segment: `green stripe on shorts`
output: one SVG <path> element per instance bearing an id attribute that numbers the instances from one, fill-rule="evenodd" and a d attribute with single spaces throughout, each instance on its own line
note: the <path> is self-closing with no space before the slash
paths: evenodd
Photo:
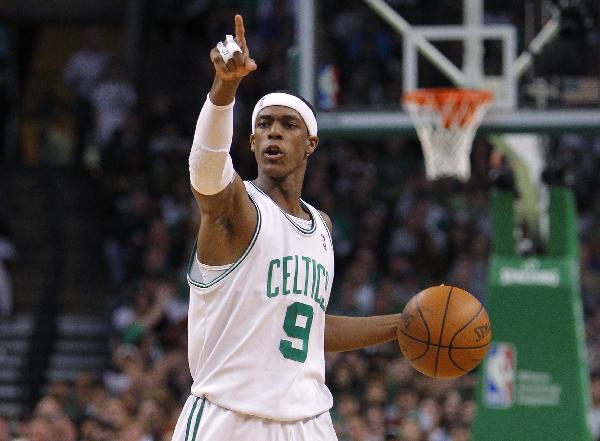
<path id="1" fill-rule="evenodd" d="M 200 398 L 196 397 L 189 416 L 187 425 L 186 430 L 184 441 L 187 441 L 188 439 L 189 431 L 191 424 L 193 414 L 196 406 L 199 399 Z"/>
<path id="2" fill-rule="evenodd" d="M 193 434 L 192 439 L 191 441 L 195 441 L 197 432 L 201 418 L 203 412 L 203 408 L 205 403 L 205 397 L 202 401 L 202 403 L 197 416 Z"/>

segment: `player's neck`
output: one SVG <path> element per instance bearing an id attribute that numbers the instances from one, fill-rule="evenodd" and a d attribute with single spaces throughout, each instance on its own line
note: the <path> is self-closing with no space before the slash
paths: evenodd
<path id="1" fill-rule="evenodd" d="M 254 183 L 254 184 L 270 197 L 283 211 L 293 216 L 304 218 L 311 218 L 300 205 L 300 199 L 302 190 L 303 176 L 299 177 L 292 174 L 282 179 L 273 178 L 260 173 Z"/>

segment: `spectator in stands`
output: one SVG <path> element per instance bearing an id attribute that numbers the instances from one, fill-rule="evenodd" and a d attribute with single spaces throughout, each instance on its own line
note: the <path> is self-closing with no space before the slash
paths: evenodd
<path id="1" fill-rule="evenodd" d="M 113 428 L 117 432 L 122 430 L 130 421 L 132 417 L 128 412 L 121 400 L 117 397 L 112 397 L 105 401 L 95 414 L 96 417 Z"/>
<path id="2" fill-rule="evenodd" d="M 101 420 L 94 417 L 86 417 L 82 422 L 80 426 L 81 437 L 81 441 L 114 441 L 116 437 L 116 431 L 112 426 Z"/>
<path id="3" fill-rule="evenodd" d="M 453 426 L 450 431 L 450 441 L 470 441 L 471 439 L 470 435 L 469 426 L 464 424 L 460 423 Z"/>
<path id="4" fill-rule="evenodd" d="M 10 92 L 9 81 L 9 49 L 0 46 L 0 102 L 4 102 L 4 105 L 0 106 L 0 134 L 4 134 L 8 125 L 9 117 L 14 105 L 14 98 Z M 0 144 L 0 162 L 7 159 L 9 153 L 8 150 L 9 146 L 6 145 L 5 141 Z M 6 37 L 4 40 L 8 40 Z"/>
<path id="5" fill-rule="evenodd" d="M 25 434 L 27 441 L 56 441 L 54 428 L 51 422 L 52 421 L 45 417 L 39 417 L 35 416 L 27 424 L 25 428 Z"/>
<path id="6" fill-rule="evenodd" d="M 124 77 L 120 63 L 112 57 L 107 63 L 101 76 L 90 92 L 90 100 L 94 109 L 96 125 L 96 133 L 95 140 L 98 145 L 105 166 L 117 153 L 108 150 L 116 134 L 122 130 L 127 120 L 129 113 L 137 102 L 137 94 L 134 85 Z"/>
<path id="7" fill-rule="evenodd" d="M 385 414 L 384 413 L 383 407 L 379 406 L 372 405 L 367 407 L 365 413 L 365 420 L 369 433 L 372 434 L 373 438 L 377 440 L 385 440 L 386 430 Z"/>
<path id="8" fill-rule="evenodd" d="M 120 430 L 116 441 L 153 441 L 153 439 L 149 437 L 145 434 L 143 424 L 137 420 L 133 420 L 129 422 Z"/>
<path id="9" fill-rule="evenodd" d="M 152 279 L 145 279 L 140 284 L 135 293 L 132 305 L 125 305 L 116 310 L 113 320 L 116 326 L 121 332 L 122 342 L 137 345 L 145 335 L 153 331 L 161 322 L 165 318 L 166 306 L 173 294 L 170 290 L 166 289 Z"/>
<path id="10" fill-rule="evenodd" d="M 87 410 L 93 394 L 96 382 L 95 381 L 93 375 L 87 372 L 82 372 L 75 378 L 70 395 L 69 403 L 67 407 L 69 415 L 74 421 L 78 421 L 84 414 Z"/>
<path id="11" fill-rule="evenodd" d="M 592 434 L 595 440 L 600 439 L 600 372 L 597 371 L 592 373 L 591 386 L 592 408 L 591 421 L 592 430 Z"/>
<path id="12" fill-rule="evenodd" d="M 10 427 L 8 422 L 5 418 L 1 417 L 0 418 L 0 441 L 12 441 L 11 432 Z"/>
<path id="13" fill-rule="evenodd" d="M 44 419 L 52 424 L 52 431 L 55 435 L 55 440 L 66 441 L 77 441 L 77 428 L 66 413 L 66 400 L 61 401 L 56 397 L 63 397 L 64 391 L 60 391 L 63 383 L 59 382 L 50 386 L 50 394 L 41 398 L 36 405 L 34 411 L 34 417 L 37 419 Z"/>
<path id="14" fill-rule="evenodd" d="M 436 400 L 432 398 L 425 398 L 420 402 L 418 412 L 419 423 L 422 431 L 435 436 L 439 432 L 440 418 L 441 420 L 440 408 Z"/>
<path id="15" fill-rule="evenodd" d="M 423 433 L 420 428 L 418 420 L 415 416 L 411 416 L 402 419 L 402 422 L 400 428 L 401 439 L 404 441 L 425 441 L 423 437 Z"/>
<path id="16" fill-rule="evenodd" d="M 73 53 L 68 60 L 64 70 L 63 77 L 65 84 L 75 97 L 75 101 L 72 109 L 76 125 L 76 161 L 81 165 L 89 137 L 94 125 L 94 118 L 92 105 L 90 100 L 92 91 L 104 70 L 109 58 L 107 51 L 102 48 L 100 34 L 95 30 L 88 30 L 83 35 L 83 44 L 82 48 Z"/>
<path id="17" fill-rule="evenodd" d="M 61 414 L 64 411 L 59 402 L 54 398 L 50 396 L 46 395 L 39 400 L 35 407 L 35 415 L 40 417 L 44 417 L 50 419 L 54 418 Z"/>
<path id="18" fill-rule="evenodd" d="M 70 406 L 70 398 L 71 400 L 70 391 L 71 389 L 67 381 L 61 380 L 55 380 L 50 383 L 48 387 L 48 392 L 47 396 L 52 398 L 55 401 L 62 411 L 68 411 L 68 407 Z"/>
<path id="19" fill-rule="evenodd" d="M 52 420 L 52 424 L 54 429 L 56 440 L 65 441 L 78 441 L 78 431 L 76 426 L 72 420 L 65 414 L 63 414 Z"/>
<path id="20" fill-rule="evenodd" d="M 10 261 L 14 260 L 17 256 L 16 248 L 10 238 L 9 228 L 6 222 L 0 220 L 0 320 L 4 320 L 11 316 L 13 301 L 13 293 L 12 280 L 9 268 Z"/>

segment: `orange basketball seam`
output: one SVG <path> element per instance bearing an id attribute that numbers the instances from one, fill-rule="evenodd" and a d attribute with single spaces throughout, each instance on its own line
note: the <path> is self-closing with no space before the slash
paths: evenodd
<path id="1" fill-rule="evenodd" d="M 416 302 L 417 311 L 419 314 L 427 332 L 427 345 L 431 344 L 431 332 L 420 307 L 420 302 L 419 297 L 417 297 Z"/>
<path id="2" fill-rule="evenodd" d="M 458 368 L 464 372 L 466 372 L 466 370 L 456 363 L 452 356 L 452 349 L 463 349 L 461 348 L 452 346 L 452 343 L 458 334 L 459 334 L 473 322 L 479 315 L 484 309 L 483 305 L 480 304 L 480 308 L 474 316 L 462 327 L 454 334 L 449 343 L 448 348 L 448 357 L 453 364 Z M 489 341 L 486 345 L 479 346 L 479 348 L 485 347 L 489 345 Z"/>
<path id="3" fill-rule="evenodd" d="M 452 286 L 451 286 L 447 297 L 444 314 L 442 318 L 442 323 L 440 329 L 440 334 L 439 338 L 435 364 L 434 371 L 434 378 L 437 377 L 437 372 L 440 352 L 444 326 L 447 313 L 453 288 Z"/>
<path id="4" fill-rule="evenodd" d="M 412 339 L 422 343 L 426 345 L 425 350 L 422 354 L 418 355 L 419 356 L 408 358 L 410 357 L 404 357 L 409 361 L 414 361 L 426 355 L 429 349 L 430 345 L 426 342 L 415 338 L 403 331 L 402 329 L 398 328 L 399 331 L 406 336 Z"/>
<path id="5" fill-rule="evenodd" d="M 431 340 L 431 332 L 423 314 L 421 310 L 420 305 L 419 296 L 416 299 L 416 308 L 419 315 L 424 325 L 425 329 L 427 333 L 427 342 L 424 342 L 426 345 L 425 349 L 423 353 L 415 357 L 410 358 L 406 357 L 408 361 L 414 361 L 419 359 L 425 356 L 428 352 L 430 348 Z M 410 337 L 410 336 L 400 329 L 402 333 Z"/>
<path id="6" fill-rule="evenodd" d="M 484 345 L 474 346 L 462 347 L 464 346 L 457 346 L 443 345 L 430 342 L 420 339 L 409 334 L 399 328 L 398 330 L 407 337 L 413 340 L 427 345 L 441 348 L 446 349 L 450 348 L 459 350 L 474 349 L 479 349 L 485 347 L 489 345 L 489 343 Z"/>

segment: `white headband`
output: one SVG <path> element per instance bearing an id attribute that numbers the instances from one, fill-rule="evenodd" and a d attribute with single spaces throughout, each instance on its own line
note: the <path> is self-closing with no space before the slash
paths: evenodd
<path id="1" fill-rule="evenodd" d="M 255 127 L 256 119 L 259 113 L 263 108 L 276 105 L 290 108 L 298 112 L 306 124 L 310 136 L 317 136 L 317 123 L 315 115 L 307 104 L 297 97 L 286 93 L 277 92 L 268 94 L 261 98 L 257 103 L 254 108 L 252 116 L 252 133 L 255 133 Z"/>

